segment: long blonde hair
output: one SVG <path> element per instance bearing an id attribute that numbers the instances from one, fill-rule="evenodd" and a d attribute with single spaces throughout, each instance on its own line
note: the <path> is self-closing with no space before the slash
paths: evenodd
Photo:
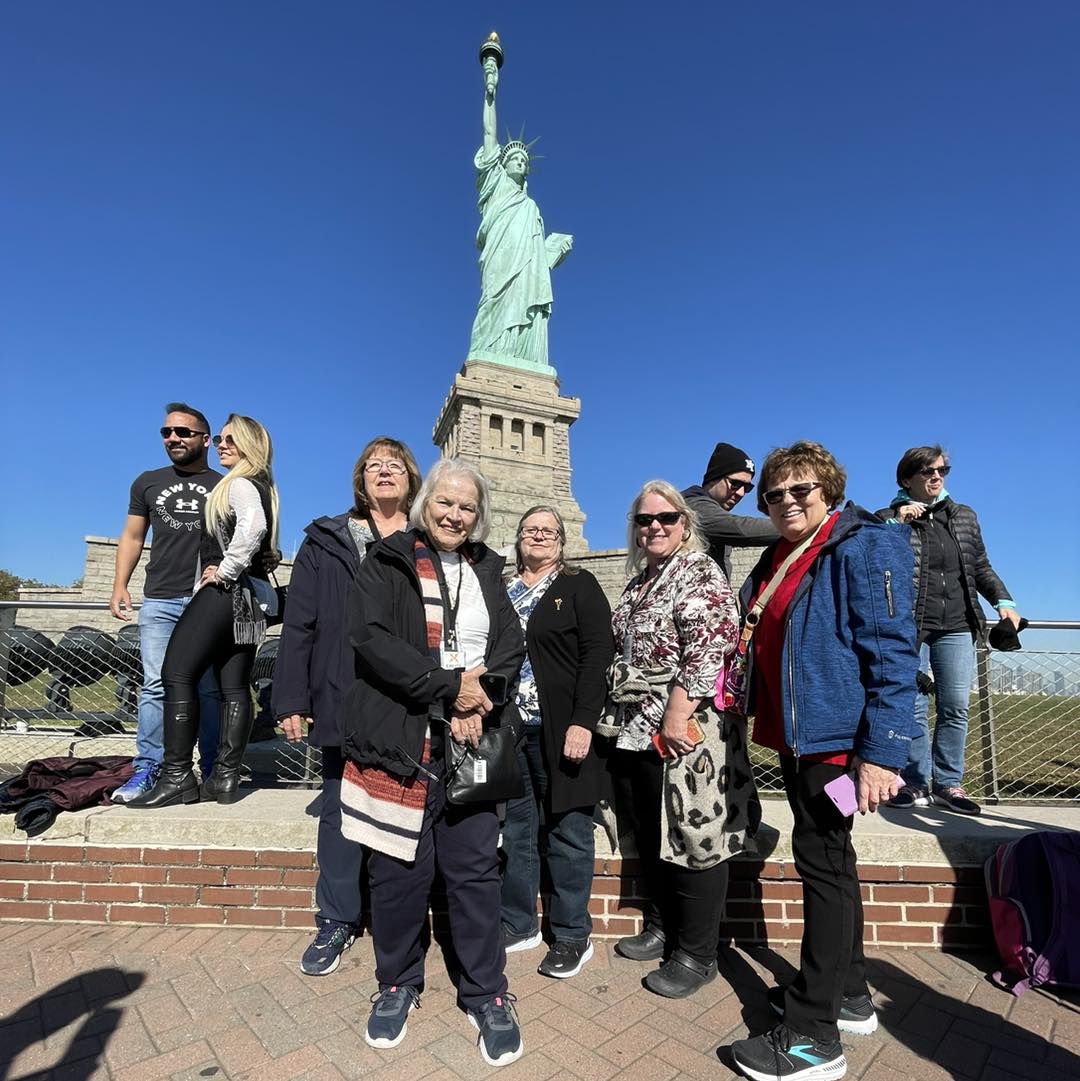
<path id="1" fill-rule="evenodd" d="M 233 413 L 229 415 L 225 423 L 232 427 L 231 435 L 234 446 L 240 456 L 239 460 L 212 490 L 206 504 L 206 517 L 208 526 L 214 530 L 230 515 L 228 491 L 233 480 L 242 477 L 255 481 L 260 481 L 269 488 L 272 518 L 270 540 L 271 547 L 277 548 L 278 536 L 279 502 L 277 490 L 274 484 L 271 466 L 273 452 L 271 439 L 266 429 L 253 418 Z"/>

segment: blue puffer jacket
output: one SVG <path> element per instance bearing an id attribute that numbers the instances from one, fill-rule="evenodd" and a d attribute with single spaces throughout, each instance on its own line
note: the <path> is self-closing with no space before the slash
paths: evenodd
<path id="1" fill-rule="evenodd" d="M 906 765 L 912 736 L 918 660 L 913 617 L 912 553 L 904 531 L 887 528 L 880 520 L 852 503 L 846 504 L 813 565 L 800 582 L 786 614 L 785 640 L 781 667 L 785 740 L 796 756 L 852 750 L 868 762 L 893 769 Z M 741 591 L 745 611 L 770 567 L 775 545 L 768 547 Z"/>

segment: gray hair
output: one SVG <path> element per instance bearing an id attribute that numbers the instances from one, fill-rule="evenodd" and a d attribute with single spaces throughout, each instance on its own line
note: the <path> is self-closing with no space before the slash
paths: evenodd
<path id="1" fill-rule="evenodd" d="M 426 476 L 412 505 L 409 515 L 409 525 L 415 529 L 426 531 L 425 512 L 438 484 L 449 476 L 462 476 L 472 482 L 477 490 L 477 518 L 468 536 L 468 541 L 481 542 L 488 536 L 491 526 L 491 502 L 489 485 L 482 473 L 471 464 L 460 458 L 442 458 L 433 465 Z"/>
<path id="2" fill-rule="evenodd" d="M 559 530 L 560 549 L 558 567 L 559 571 L 568 574 L 576 574 L 578 569 L 566 561 L 565 556 L 566 529 L 562 515 L 556 507 L 546 504 L 539 504 L 531 507 L 524 512 L 519 520 L 516 530 L 514 547 L 516 568 L 519 575 L 524 569 L 524 563 L 521 550 L 522 528 L 527 519 L 538 513 L 548 513 L 555 519 Z"/>
<path id="3" fill-rule="evenodd" d="M 683 515 L 686 531 L 678 551 L 704 551 L 706 547 L 701 536 L 702 531 L 697 515 L 685 500 L 680 491 L 666 481 L 657 479 L 646 482 L 639 491 L 631 505 L 628 515 L 627 534 L 627 557 L 626 568 L 628 575 L 633 576 L 641 570 L 645 560 L 645 554 L 637 543 L 637 528 L 634 523 L 633 519 L 645 497 L 650 494 L 657 494 Z"/>

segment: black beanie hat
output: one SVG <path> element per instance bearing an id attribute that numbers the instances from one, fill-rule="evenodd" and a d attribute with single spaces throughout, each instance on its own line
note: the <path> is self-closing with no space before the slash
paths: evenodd
<path id="1" fill-rule="evenodd" d="M 743 451 L 727 443 L 722 442 L 717 444 L 710 458 L 701 484 L 706 487 L 731 474 L 739 472 L 748 472 L 753 476 L 755 472 L 755 465 L 751 458 Z"/>

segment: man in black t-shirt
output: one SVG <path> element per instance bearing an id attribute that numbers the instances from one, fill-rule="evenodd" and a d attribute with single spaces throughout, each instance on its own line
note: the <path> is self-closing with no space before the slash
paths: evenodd
<path id="1" fill-rule="evenodd" d="M 152 528 L 152 544 L 139 620 L 143 684 L 139 699 L 134 776 L 112 794 L 113 801 L 125 803 L 154 787 L 163 754 L 163 689 L 160 670 L 171 633 L 191 598 L 197 575 L 204 506 L 207 496 L 222 475 L 206 464 L 211 432 L 205 415 L 180 401 L 167 404 L 161 435 L 171 465 L 140 474 L 132 484 L 127 518 L 118 546 L 110 609 L 116 618 L 130 622 L 132 606 L 127 584 L 141 556 L 148 530 Z M 216 685 L 210 672 L 200 682 L 200 766 L 204 777 L 209 773 L 217 747 L 219 719 Z"/>

